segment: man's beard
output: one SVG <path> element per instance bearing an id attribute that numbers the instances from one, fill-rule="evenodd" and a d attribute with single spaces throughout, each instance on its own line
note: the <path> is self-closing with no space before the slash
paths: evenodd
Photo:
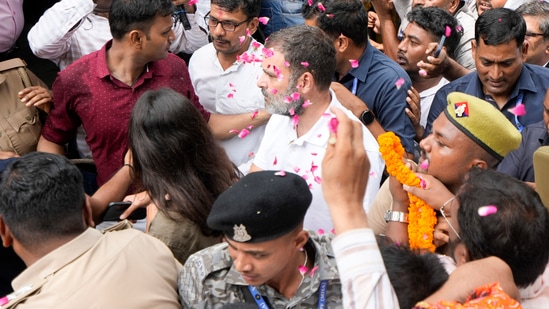
<path id="1" fill-rule="evenodd" d="M 296 86 L 297 82 L 291 81 L 287 91 L 283 94 L 273 94 L 270 90 L 262 88 L 262 92 L 265 98 L 265 109 L 268 113 L 273 114 L 283 115 L 287 116 L 300 115 L 304 112 L 304 107 L 302 106 L 305 100 L 300 96 L 297 100 L 293 100 L 292 94 L 298 92 Z"/>

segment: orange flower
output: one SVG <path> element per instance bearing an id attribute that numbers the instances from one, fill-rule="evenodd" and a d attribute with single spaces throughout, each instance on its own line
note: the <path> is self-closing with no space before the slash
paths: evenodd
<path id="1" fill-rule="evenodd" d="M 415 249 L 427 249 L 434 253 L 433 235 L 434 229 L 437 219 L 434 210 L 422 200 L 412 194 L 408 193 L 410 203 L 409 208 L 409 218 L 408 233 L 410 248 Z M 387 170 L 390 175 L 395 177 L 401 183 L 410 186 L 420 187 L 421 179 L 415 175 L 415 173 L 406 167 L 402 160 L 404 155 L 404 149 L 401 144 L 399 138 L 392 132 L 386 132 L 378 137 L 381 155 L 385 161 Z"/>

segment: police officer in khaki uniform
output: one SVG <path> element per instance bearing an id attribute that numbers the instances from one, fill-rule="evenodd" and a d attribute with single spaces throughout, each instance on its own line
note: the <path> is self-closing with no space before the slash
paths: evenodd
<path id="1" fill-rule="evenodd" d="M 104 234 L 87 226 L 92 224 L 90 207 L 85 201 L 81 172 L 61 155 L 34 152 L 20 158 L 11 164 L 4 173 L 0 188 L 0 234 L 3 246 L 11 246 L 28 267 L 12 283 L 15 292 L 0 299 L 0 308 L 180 308 L 177 293 L 177 278 L 180 265 L 162 242 L 135 229 L 108 232 Z"/>
<path id="2" fill-rule="evenodd" d="M 203 250 L 196 253 L 189 258 L 180 274 L 179 283 L 180 300 L 184 308 L 219 308 L 228 303 L 248 303 L 260 308 L 341 308 L 341 285 L 330 243 L 332 236 L 330 232 L 320 235 L 303 229 L 303 220 L 312 198 L 308 185 L 302 177 L 288 172 L 262 171 L 247 175 L 221 195 L 214 204 L 208 219 L 208 224 L 212 229 L 221 230 L 225 236 L 225 242 Z"/>

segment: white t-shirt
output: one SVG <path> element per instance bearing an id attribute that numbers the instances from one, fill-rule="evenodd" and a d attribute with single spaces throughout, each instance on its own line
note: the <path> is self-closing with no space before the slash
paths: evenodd
<path id="1" fill-rule="evenodd" d="M 328 207 L 322 193 L 321 182 L 321 167 L 329 137 L 329 129 L 328 124 L 333 115 L 328 107 L 325 113 L 307 133 L 298 138 L 290 117 L 281 115 L 273 115 L 268 123 L 263 140 L 253 163 L 262 170 L 282 170 L 300 175 L 308 182 L 313 198 L 305 217 L 304 228 L 316 231 L 321 228 L 328 233 L 333 227 Z M 370 161 L 370 175 L 364 201 L 364 209 L 367 211 L 379 189 L 381 177 L 385 165 L 380 153 L 377 141 L 365 126 L 362 126 L 364 146 Z M 359 121 L 352 113 L 341 105 L 334 93 L 330 90 L 332 98 L 330 105 L 340 108 L 354 121 Z"/>

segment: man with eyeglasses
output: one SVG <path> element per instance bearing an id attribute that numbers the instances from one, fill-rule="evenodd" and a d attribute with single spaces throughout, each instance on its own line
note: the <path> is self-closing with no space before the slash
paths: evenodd
<path id="1" fill-rule="evenodd" d="M 532 1 L 521 5 L 517 8 L 516 12 L 520 14 L 524 19 L 526 23 L 526 30 L 525 39 L 529 46 L 527 56 L 526 62 L 542 66 L 549 67 L 549 3 L 544 1 Z"/>
<path id="2" fill-rule="evenodd" d="M 543 117 L 543 102 L 546 90 L 549 86 L 549 72 L 542 67 L 525 63 L 530 46 L 524 41 L 527 27 L 523 18 L 513 10 L 502 8 L 485 11 L 478 19 L 475 25 L 475 39 L 472 43 L 473 58 L 475 59 L 477 71 L 464 76 L 442 87 L 435 96 L 429 113 L 425 135 L 430 134 L 432 122 L 446 106 L 446 97 L 451 92 L 458 91 L 470 94 L 489 102 L 501 111 L 515 126 L 520 131 L 526 126 L 541 121 Z"/>
<path id="3" fill-rule="evenodd" d="M 210 112 L 220 114 L 248 114 L 250 118 L 258 120 L 258 124 L 253 127 L 243 129 L 239 128 L 231 128 L 232 135 L 228 138 L 220 141 L 232 162 L 246 175 L 264 134 L 265 124 L 271 115 L 264 111 L 264 98 L 259 88 L 254 86 L 262 72 L 260 62 L 263 56 L 263 45 L 256 41 L 252 36 L 258 29 L 259 22 L 260 0 L 212 0 L 210 10 L 204 19 L 209 31 L 212 42 L 196 51 L 191 58 L 189 64 L 189 72 L 192 84 L 204 108 Z"/>

